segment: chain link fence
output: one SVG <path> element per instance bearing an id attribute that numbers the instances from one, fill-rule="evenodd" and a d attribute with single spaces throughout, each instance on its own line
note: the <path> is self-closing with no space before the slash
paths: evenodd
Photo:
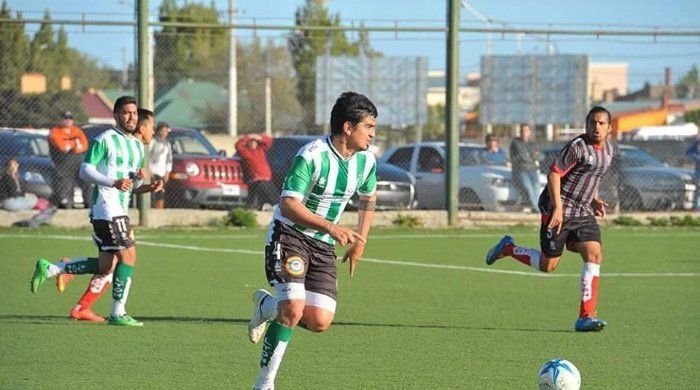
<path id="1" fill-rule="evenodd" d="M 277 196 L 292 157 L 304 143 L 328 133 L 328 126 L 318 119 L 319 107 L 329 107 L 338 96 L 325 96 L 330 85 L 343 85 L 352 74 L 369 75 L 372 70 L 343 68 L 344 76 L 336 79 L 318 69 L 316 58 L 365 57 L 364 63 L 380 63 L 370 60 L 400 52 L 409 64 L 423 57 L 421 41 L 444 47 L 444 32 L 409 33 L 398 30 L 373 33 L 371 41 L 367 32 L 328 30 L 264 32 L 246 29 L 236 31 L 235 66 L 231 68 L 228 29 L 169 25 L 151 27 L 153 106 L 157 122 L 168 123 L 167 140 L 173 156 L 157 176 L 167 179 L 163 201 L 155 196 L 151 207 L 182 208 L 229 208 L 240 205 L 260 209 L 268 208 Z M 0 187 L 3 207 L 11 210 L 51 205 L 69 208 L 89 207 L 92 189 L 77 174 L 84 149 L 79 133 L 83 133 L 87 142 L 113 124 L 111 108 L 118 95 L 135 95 L 134 59 L 127 51 L 133 47 L 133 27 L 63 27 L 46 21 L 42 24 L 25 25 L 0 21 L 0 49 L 4 54 L 0 63 L 0 160 L 4 174 Z M 387 78 L 387 69 L 373 70 L 384 79 L 370 80 L 361 91 L 380 106 L 375 151 L 379 160 L 379 207 L 386 209 L 445 209 L 444 73 L 429 72 L 430 64 L 421 68 L 426 87 L 410 99 Z M 464 144 L 460 146 L 459 201 L 461 209 L 536 212 L 527 191 L 515 184 L 508 148 L 516 133 L 511 123 L 479 125 L 479 77 L 472 74 L 460 82 L 460 130 Z M 684 155 L 691 139 L 678 140 L 620 142 L 616 168 L 605 179 L 601 193 L 618 211 L 691 209 L 697 192 L 692 160 Z M 251 169 L 235 150 L 234 143 L 245 134 L 268 134 L 274 139 L 267 154 L 275 196 L 251 190 Z M 576 135 L 575 131 L 555 133 L 555 141 L 544 124 L 533 126 L 538 153 L 537 194 L 545 187 L 547 170 L 563 143 Z M 67 44 L 83 34 L 100 34 L 118 51 L 123 49 L 123 65 L 105 65 Z M 421 120 L 384 124 L 382 108 L 387 99 L 377 92 L 392 87 L 403 101 L 404 116 Z M 78 130 L 65 131 L 64 151 L 49 136 L 52 127 L 59 125 L 68 110 Z M 234 74 L 236 81 L 235 137 L 230 135 L 229 85 Z M 496 134 L 504 155 L 486 154 L 486 132 Z M 484 52 L 483 39 L 470 34 L 459 44 L 465 49 Z M 161 9 L 159 21 L 187 21 Z M 479 64 L 462 66 L 461 74 L 479 72 Z M 203 20 L 223 23 L 215 12 Z M 388 52 L 370 46 L 372 41 Z M 164 163 L 153 160 L 151 166 Z"/>

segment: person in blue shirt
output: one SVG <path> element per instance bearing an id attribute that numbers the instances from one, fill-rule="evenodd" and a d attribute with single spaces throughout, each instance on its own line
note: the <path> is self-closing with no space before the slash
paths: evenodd
<path id="1" fill-rule="evenodd" d="M 505 150 L 498 146 L 498 137 L 493 134 L 488 134 L 485 139 L 486 145 L 485 153 L 482 154 L 485 162 L 489 165 L 496 165 L 503 166 L 508 165 L 508 162 Z"/>

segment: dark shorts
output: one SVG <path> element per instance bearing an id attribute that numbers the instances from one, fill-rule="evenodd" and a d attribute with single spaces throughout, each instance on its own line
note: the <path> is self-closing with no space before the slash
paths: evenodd
<path id="1" fill-rule="evenodd" d="M 601 242 L 601 233 L 595 217 L 568 218 L 564 216 L 564 221 L 560 233 L 556 234 L 556 227 L 550 230 L 546 230 L 550 219 L 548 214 L 542 214 L 542 219 L 540 231 L 540 239 L 541 251 L 548 257 L 552 258 L 562 256 L 565 244 L 569 250 L 574 243 L 592 241 Z"/>
<path id="2" fill-rule="evenodd" d="M 271 241 L 265 248 L 265 270 L 267 279 L 272 286 L 279 283 L 303 283 L 306 290 L 329 296 L 335 300 L 337 295 L 337 277 L 336 256 L 331 245 L 306 236 L 286 224 L 276 221 L 273 230 Z"/>
<path id="3" fill-rule="evenodd" d="M 131 228 L 128 216 L 114 217 L 111 221 L 105 220 L 91 220 L 94 230 L 93 239 L 100 252 L 117 252 L 134 246 L 135 242 L 133 232 Z"/>

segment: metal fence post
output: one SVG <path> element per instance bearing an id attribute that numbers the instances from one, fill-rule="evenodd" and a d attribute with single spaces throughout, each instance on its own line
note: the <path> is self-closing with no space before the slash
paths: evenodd
<path id="1" fill-rule="evenodd" d="M 448 0 L 448 30 L 446 52 L 447 52 L 446 109 L 445 123 L 447 159 L 446 163 L 446 201 L 448 216 L 448 225 L 453 226 L 457 225 L 458 195 L 459 179 L 458 175 L 459 163 L 458 159 L 459 143 L 458 101 L 459 55 L 459 10 L 460 4 L 459 0 Z"/>
<path id="2" fill-rule="evenodd" d="M 137 86 L 138 90 L 138 100 L 140 107 L 152 110 L 152 102 L 149 101 L 149 96 L 153 96 L 149 92 L 149 60 L 148 7 L 148 0 L 138 0 L 137 5 L 137 50 L 138 82 Z M 150 193 L 138 194 L 139 225 L 145 227 L 149 225 Z M 146 146 L 144 160 L 144 168 L 148 169 L 148 149 Z"/>

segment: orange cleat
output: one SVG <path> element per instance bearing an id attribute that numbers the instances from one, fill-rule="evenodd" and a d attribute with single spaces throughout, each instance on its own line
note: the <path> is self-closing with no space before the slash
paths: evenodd
<path id="1" fill-rule="evenodd" d="M 84 321 L 100 323 L 105 322 L 105 318 L 102 317 L 96 314 L 90 309 L 80 310 L 72 309 L 70 313 L 70 318 L 79 321 Z"/>
<path id="2" fill-rule="evenodd" d="M 56 287 L 59 293 L 63 293 L 65 290 L 67 285 L 70 281 L 74 279 L 75 276 L 72 274 L 59 274 L 57 277 L 56 283 Z"/>

